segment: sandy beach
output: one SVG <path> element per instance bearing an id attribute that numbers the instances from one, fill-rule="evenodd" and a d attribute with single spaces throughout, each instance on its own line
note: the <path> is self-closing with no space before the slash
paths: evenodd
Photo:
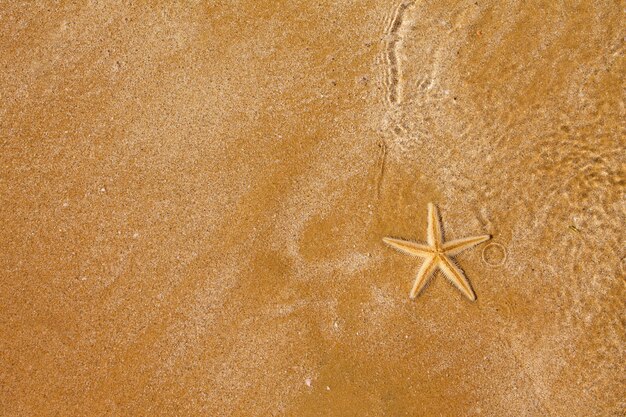
<path id="1" fill-rule="evenodd" d="M 626 213 L 625 4 L 611 1 L 317 1 L 222 0 L 174 2 L 70 1 L 0 2 L 0 416 L 623 416 L 626 412 Z M 434 271 L 415 298 L 408 297 L 424 260 L 383 243 L 386 236 L 426 245 L 429 240 L 429 202 L 437 208 L 444 241 L 489 234 L 490 239 L 451 257 L 476 293 L 474 302 L 441 270 Z"/>

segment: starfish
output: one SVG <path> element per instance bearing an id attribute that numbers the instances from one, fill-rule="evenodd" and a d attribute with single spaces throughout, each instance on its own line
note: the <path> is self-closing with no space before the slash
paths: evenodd
<path id="1" fill-rule="evenodd" d="M 476 300 L 476 296 L 468 280 L 461 269 L 455 264 L 451 257 L 463 251 L 490 239 L 491 235 L 483 235 L 444 242 L 441 223 L 437 208 L 433 203 L 428 203 L 427 245 L 412 242 L 388 237 L 383 238 L 383 242 L 407 254 L 424 258 L 424 262 L 419 270 L 409 296 L 413 300 L 423 288 L 436 270 L 440 269 L 449 280 L 468 298 L 472 301 Z"/>

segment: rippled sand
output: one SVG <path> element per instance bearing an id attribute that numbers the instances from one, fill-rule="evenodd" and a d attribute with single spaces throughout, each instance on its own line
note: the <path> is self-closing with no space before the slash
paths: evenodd
<path id="1" fill-rule="evenodd" d="M 242 0 L 139 7 L 98 1 L 79 5 L 6 2 L 0 5 L 0 141 L 0 414 L 10 416 L 84 415 L 341 416 L 619 416 L 625 412 L 626 310 L 625 197 L 624 18 L 620 2 L 490 1 L 310 1 L 288 2 Z M 384 235 L 420 241 L 426 240 L 426 205 L 436 201 L 449 239 L 491 233 L 492 240 L 457 257 L 479 298 L 471 303 L 439 273 L 415 301 L 407 297 L 420 263 L 383 245 Z"/>

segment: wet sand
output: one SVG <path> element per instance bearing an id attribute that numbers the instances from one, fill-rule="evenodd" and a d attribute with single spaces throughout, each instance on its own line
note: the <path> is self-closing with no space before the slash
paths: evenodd
<path id="1" fill-rule="evenodd" d="M 624 6 L 614 2 L 492 1 L 277 2 L 241 0 L 143 6 L 97 2 L 55 5 L 6 3 L 0 5 L 0 141 L 0 414 L 9 416 L 88 415 L 337 416 L 619 416 L 626 410 L 625 243 Z M 438 272 L 414 301 L 408 295 L 421 262 L 383 245 L 385 235 L 425 242 L 427 203 L 439 206 L 447 240 L 490 233 L 492 240 L 456 256 L 478 297 L 470 302 Z"/>

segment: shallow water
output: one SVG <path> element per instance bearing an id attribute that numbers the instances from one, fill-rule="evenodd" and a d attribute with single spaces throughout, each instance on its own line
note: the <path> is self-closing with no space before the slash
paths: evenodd
<path id="1" fill-rule="evenodd" d="M 559 4 L 550 1 L 366 2 L 306 2 L 234 1 L 188 6 L 0 5 L 1 96 L 0 271 L 1 408 L 7 415 L 425 415 L 558 415 L 603 416 L 623 413 L 624 293 L 624 39 L 622 7 L 610 2 Z M 456 256 L 479 298 L 472 304 L 438 272 L 416 301 L 407 297 L 420 262 L 382 245 L 385 235 L 425 242 L 427 202 L 437 202 L 448 239 L 491 233 L 492 241 Z"/>

